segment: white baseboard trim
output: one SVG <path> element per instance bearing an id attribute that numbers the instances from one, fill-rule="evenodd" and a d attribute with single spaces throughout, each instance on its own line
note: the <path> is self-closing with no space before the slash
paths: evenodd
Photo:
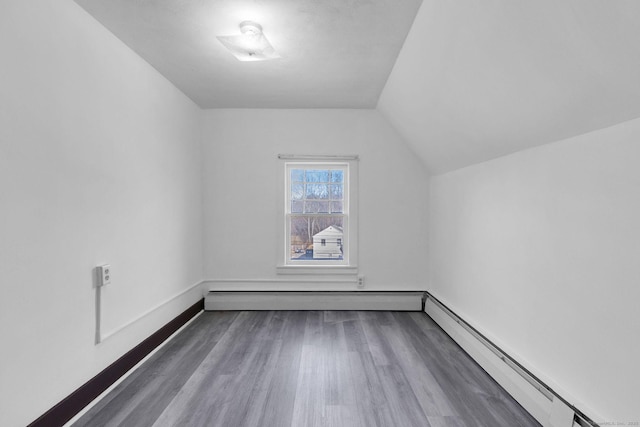
<path id="1" fill-rule="evenodd" d="M 425 302 L 424 311 L 497 382 L 526 410 L 544 427 L 597 426 L 585 418 L 580 418 L 583 414 L 556 393 L 541 382 L 520 365 L 458 317 L 445 306 L 429 294 Z M 578 418 L 584 424 L 578 424 Z"/>
<path id="2" fill-rule="evenodd" d="M 100 294 L 102 289 L 98 286 L 96 289 L 97 296 L 96 301 L 96 307 L 97 311 L 96 316 L 96 344 L 99 344 L 129 327 L 163 307 L 166 306 L 178 298 L 195 289 L 202 286 L 203 282 L 201 281 L 194 284 L 150 308 L 129 321 L 113 330 L 109 331 L 108 333 L 104 333 L 101 331 L 102 323 L 102 311 L 103 311 Z"/>
<path id="3" fill-rule="evenodd" d="M 205 297 L 205 310 L 215 311 L 220 310 L 374 310 L 397 311 L 422 311 L 422 304 L 423 292 L 287 292 L 257 292 L 251 291 L 229 292 L 211 291 Z"/>
<path id="4" fill-rule="evenodd" d="M 357 276 L 355 279 L 350 276 L 330 276 L 324 275 L 315 277 L 285 277 L 269 279 L 208 279 L 204 281 L 204 289 L 211 291 L 254 291 L 258 292 L 265 291 L 357 291 Z"/>

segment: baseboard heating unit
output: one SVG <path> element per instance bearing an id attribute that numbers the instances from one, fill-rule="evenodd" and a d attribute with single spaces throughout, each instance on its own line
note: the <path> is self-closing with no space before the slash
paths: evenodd
<path id="1" fill-rule="evenodd" d="M 598 425 L 575 406 L 542 381 L 522 365 L 427 291 L 424 311 L 459 345 L 524 408 L 544 427 L 597 427 Z"/>
<path id="2" fill-rule="evenodd" d="M 333 292 L 319 291 L 298 292 L 294 291 L 210 291 L 205 297 L 205 310 L 209 311 L 228 310 L 374 310 L 397 311 L 422 311 L 424 292 L 409 291 L 405 292 L 345 292 L 337 291 Z"/>

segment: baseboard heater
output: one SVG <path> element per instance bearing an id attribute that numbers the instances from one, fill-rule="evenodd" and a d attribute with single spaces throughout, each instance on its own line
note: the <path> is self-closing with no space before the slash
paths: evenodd
<path id="1" fill-rule="evenodd" d="M 426 291 L 424 311 L 490 375 L 544 427 L 595 427 L 599 425 L 587 416 L 491 341 L 485 336 L 432 295 Z"/>
<path id="2" fill-rule="evenodd" d="M 228 310 L 372 310 L 395 311 L 422 311 L 423 301 L 424 292 L 409 291 L 403 292 L 342 292 L 310 291 L 306 292 L 286 291 L 210 291 L 205 297 L 205 310 L 209 311 Z"/>

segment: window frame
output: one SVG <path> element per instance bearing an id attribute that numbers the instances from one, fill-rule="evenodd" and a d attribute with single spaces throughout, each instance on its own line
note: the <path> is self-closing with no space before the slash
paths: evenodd
<path id="1" fill-rule="evenodd" d="M 358 183 L 358 156 L 308 156 L 278 155 L 281 162 L 278 176 L 280 192 L 279 203 L 279 216 L 280 225 L 279 229 L 277 270 L 277 274 L 357 274 L 358 234 L 357 235 L 358 211 L 357 187 Z M 343 210 L 340 214 L 343 218 L 343 259 L 304 260 L 298 261 L 290 258 L 290 220 L 292 215 L 306 215 L 291 212 L 291 169 L 343 169 L 345 173 L 343 181 Z M 323 215 L 332 216 L 330 213 L 316 215 Z"/>

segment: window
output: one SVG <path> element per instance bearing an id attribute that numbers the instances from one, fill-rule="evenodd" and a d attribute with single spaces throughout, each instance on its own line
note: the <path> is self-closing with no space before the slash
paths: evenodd
<path id="1" fill-rule="evenodd" d="M 287 268 L 339 267 L 343 271 L 350 267 L 355 268 L 356 241 L 355 194 L 356 171 L 355 158 L 342 161 L 311 160 L 299 161 L 290 160 L 284 163 L 284 239 L 284 260 L 280 267 Z"/>

